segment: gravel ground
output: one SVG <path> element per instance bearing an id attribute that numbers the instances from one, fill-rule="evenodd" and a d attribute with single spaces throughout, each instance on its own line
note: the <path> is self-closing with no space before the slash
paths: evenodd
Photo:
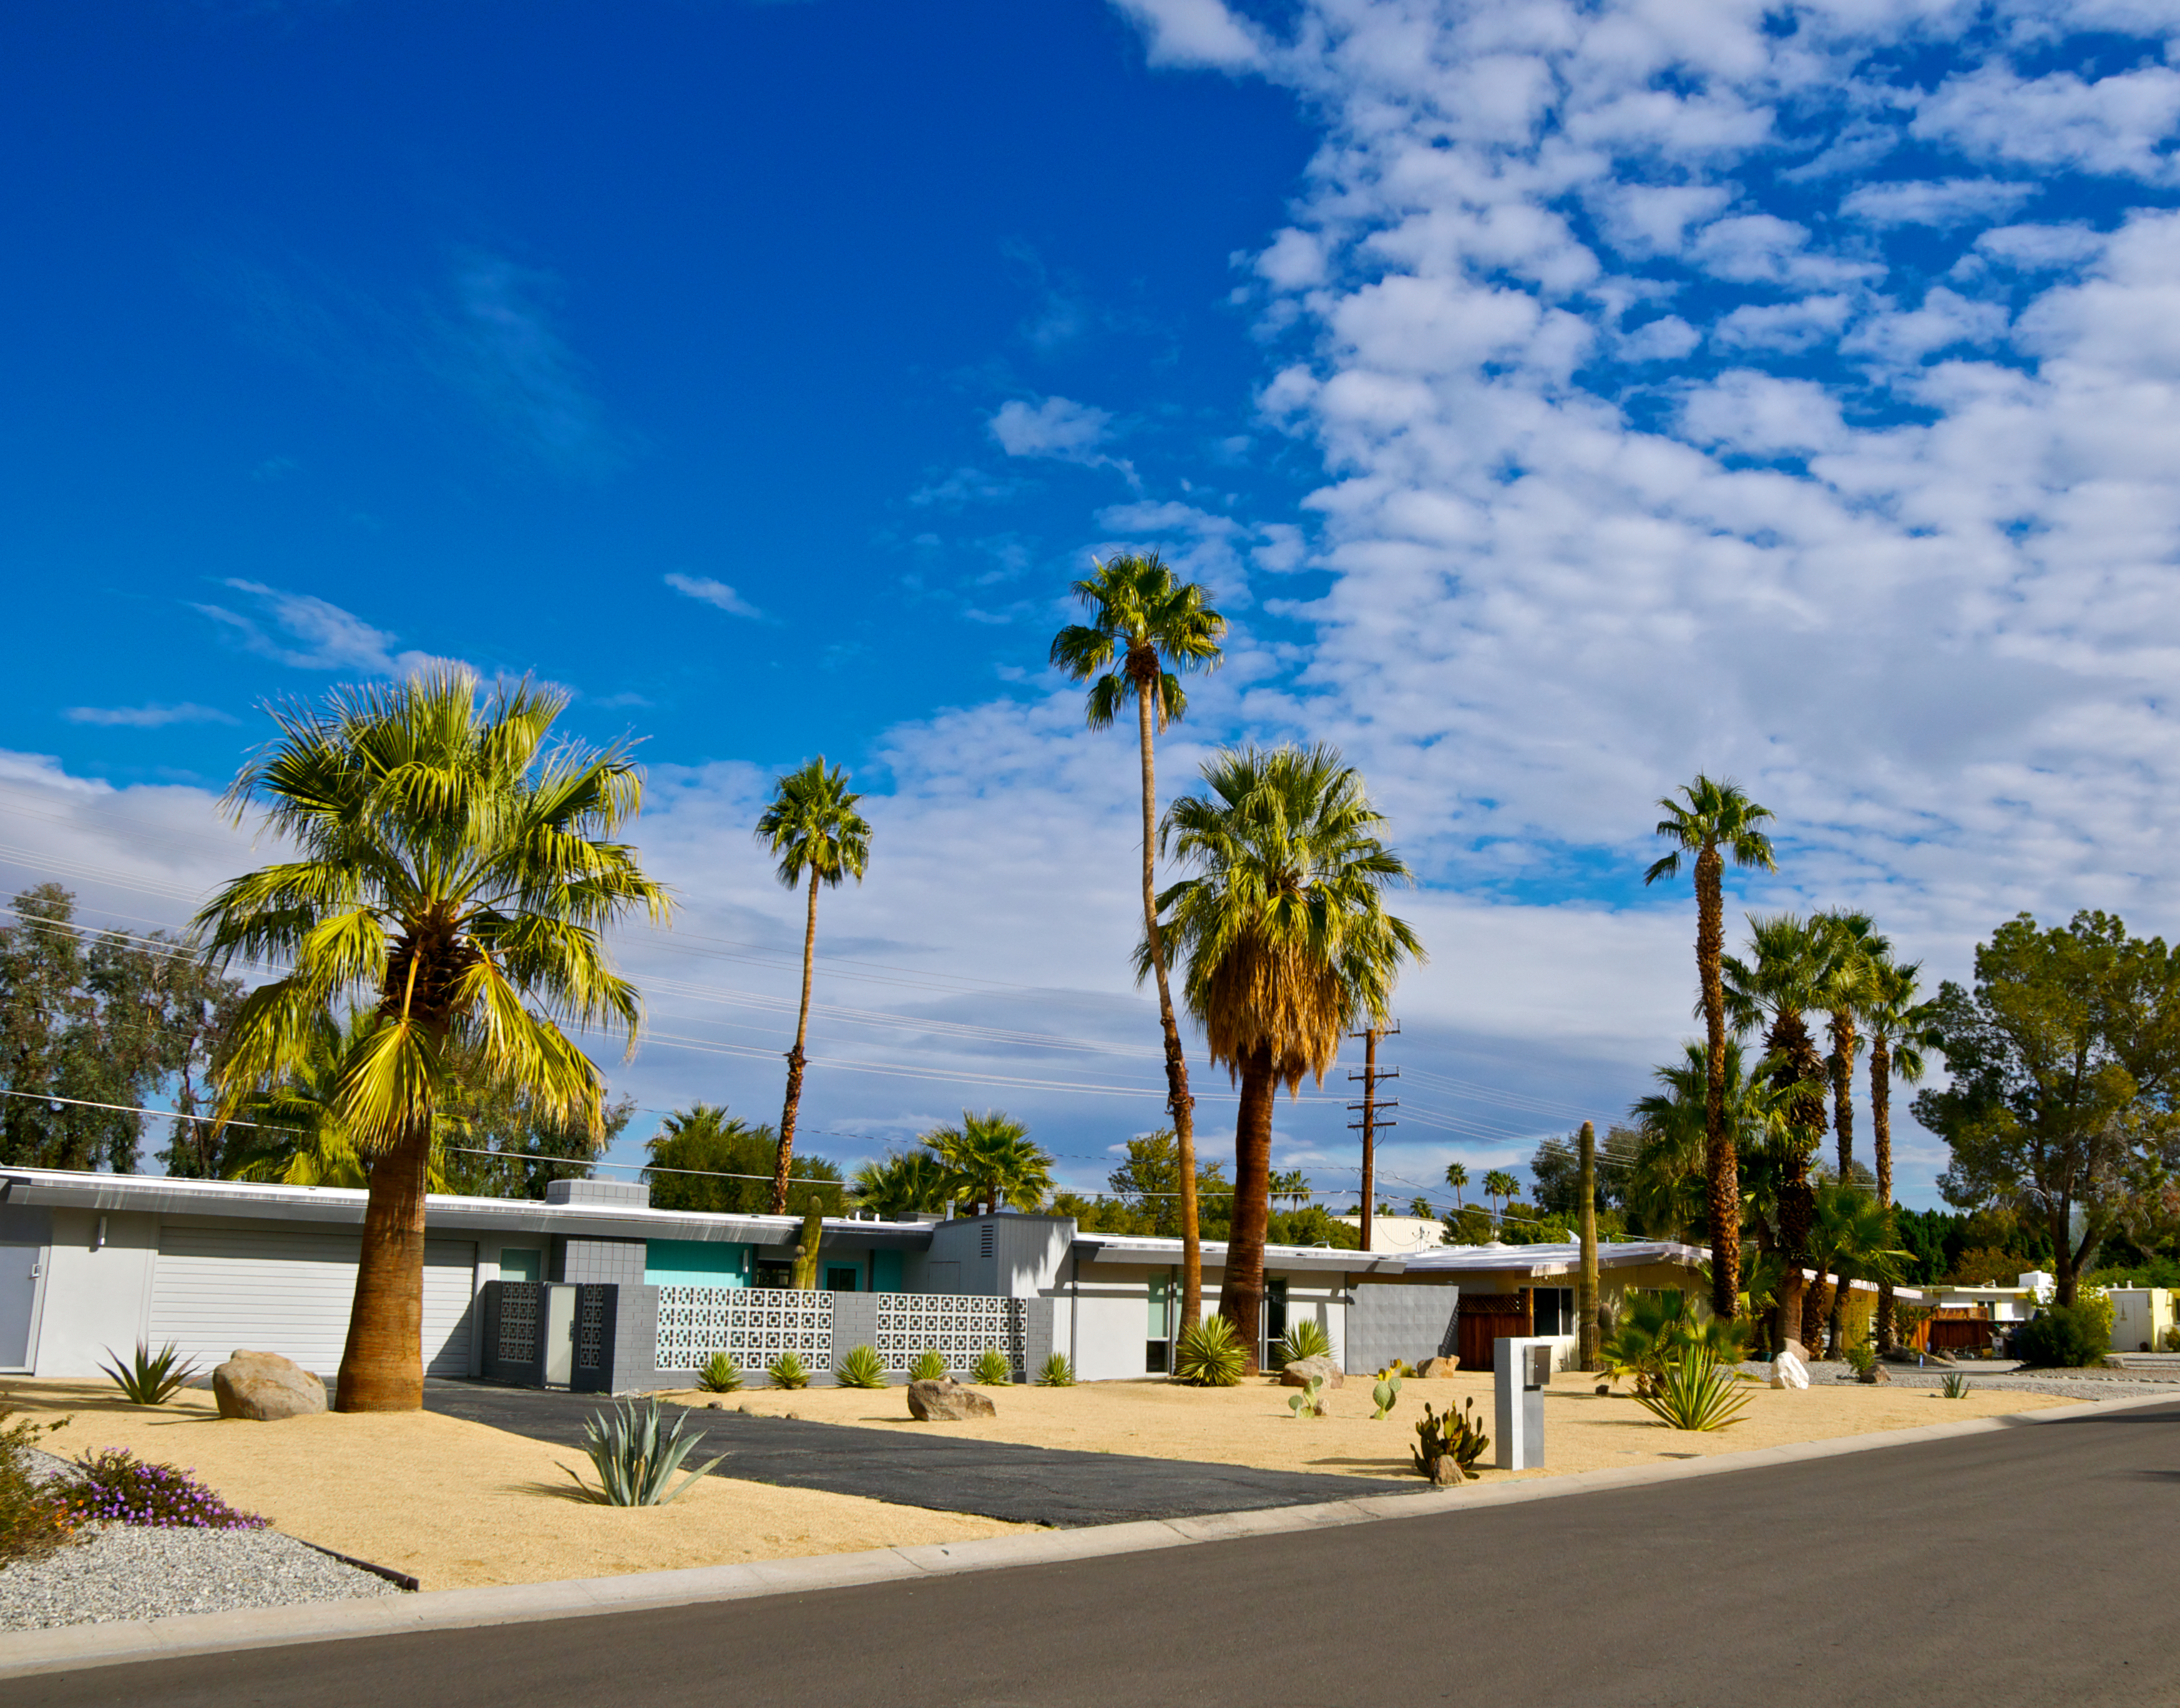
<path id="1" fill-rule="evenodd" d="M 1947 1374 L 1963 1374 L 1971 1386 L 2089 1401 L 2166 1395 L 2180 1401 L 2180 1383 L 2086 1369 L 2055 1372 L 2031 1371 L 2011 1362 L 1969 1360 L 1951 1367 L 1884 1364 L 1893 1386 L 1940 1391 Z M 1852 1368 L 1842 1362 L 1825 1361 L 1808 1366 L 1812 1385 L 1852 1385 L 1857 1381 Z M 1745 1373 L 1768 1381 L 1772 1367 L 1767 1363 L 1749 1362 L 1739 1366 Z"/>
<path id="2" fill-rule="evenodd" d="M 339 1562 L 295 1540 L 272 1530 L 163 1529 L 106 1524 L 84 1533 L 89 1539 L 44 1557 L 0 1568 L 0 1631 L 175 1616 L 402 1593 L 388 1580 Z M 38 1468 L 49 1475 L 63 1468 L 59 1459 L 38 1453 Z"/>

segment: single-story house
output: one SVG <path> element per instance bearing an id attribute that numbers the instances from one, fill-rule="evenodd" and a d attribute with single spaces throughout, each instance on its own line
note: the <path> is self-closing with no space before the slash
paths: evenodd
<path id="1" fill-rule="evenodd" d="M 655 1209 L 640 1183 L 555 1182 L 544 1202 L 432 1195 L 427 1202 L 423 1345 L 428 1375 L 545 1382 L 622 1391 L 685 1381 L 721 1350 L 752 1371 L 792 1351 L 823 1380 L 849 1347 L 872 1343 L 897 1375 L 926 1347 L 961 1370 L 995 1345 L 1026 1378 L 1054 1351 L 1067 1354 L 1082 1380 L 1137 1377 L 1168 1369 L 1179 1323 L 1181 1242 L 1082 1231 L 1071 1218 L 1010 1214 L 950 1220 L 839 1218 L 824 1222 L 816 1292 L 786 1287 L 800 1219 Z M 81 1378 L 140 1342 L 215 1361 L 239 1347 L 278 1352 L 322 1373 L 336 1369 L 344 1339 L 366 1198 L 361 1191 L 19 1169 L 0 1171 L 0 1370 Z M 1489 1246 L 1384 1253 L 1285 1246 L 1268 1249 L 1264 1349 L 1306 1316 L 1324 1328 L 1344 1367 L 1357 1372 L 1461 1348 L 1464 1366 L 1489 1368 L 1490 1338 L 1543 1333 L 1572 1348 L 1573 1246 Z M 1689 1285 L 1699 1251 L 1646 1241 L 1601 1247 L 1605 1290 Z M 1206 1301 L 1215 1300 L 1225 1248 L 1203 1246 Z"/>

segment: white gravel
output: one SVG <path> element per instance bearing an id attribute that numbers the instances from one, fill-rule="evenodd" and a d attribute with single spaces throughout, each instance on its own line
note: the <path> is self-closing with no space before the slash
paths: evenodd
<path id="1" fill-rule="evenodd" d="M 2009 1362 L 1968 1360 L 1951 1367 L 1884 1364 L 1893 1386 L 1941 1391 L 1947 1375 L 1962 1374 L 1972 1388 L 2034 1393 L 2085 1402 L 2163 1395 L 2180 1401 L 2180 1385 L 2168 1380 L 2136 1379 L 2116 1371 L 2104 1373 L 2088 1370 L 2032 1371 Z M 1813 1386 L 1852 1385 L 1858 1381 L 1851 1367 L 1842 1362 L 1820 1361 L 1808 1366 Z M 1752 1362 L 1739 1368 L 1762 1380 L 1770 1379 L 1770 1364 Z"/>
<path id="2" fill-rule="evenodd" d="M 394 1583 L 340 1562 L 277 1531 L 102 1525 L 79 1534 L 87 1538 L 41 1558 L 0 1568 L 0 1630 L 22 1630 L 80 1623 L 131 1620 L 403 1593 Z M 58 1472 L 62 1463 L 41 1453 L 41 1470 Z"/>

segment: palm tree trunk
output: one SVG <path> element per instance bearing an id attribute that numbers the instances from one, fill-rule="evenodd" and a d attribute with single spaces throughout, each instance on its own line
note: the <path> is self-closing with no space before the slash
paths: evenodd
<path id="1" fill-rule="evenodd" d="M 1828 1067 L 1833 1089 L 1834 1121 L 1837 1143 L 1838 1174 L 1841 1185 L 1850 1185 L 1853 1145 L 1852 1065 L 1856 1045 L 1856 1030 L 1851 1013 L 1836 1013 L 1830 1018 L 1833 1048 Z"/>
<path id="2" fill-rule="evenodd" d="M 1897 1244 L 1892 1196 L 1891 1160 L 1889 1123 L 1889 1088 L 1891 1055 L 1888 1039 L 1881 1030 L 1873 1038 L 1870 1055 L 1870 1071 L 1874 1158 L 1879 1201 L 1884 1211 L 1886 1248 L 1894 1248 Z M 1889 1353 L 1896 1347 L 1894 1283 L 1888 1276 L 1880 1278 L 1874 1332 L 1880 1353 Z"/>
<path id="3" fill-rule="evenodd" d="M 1269 1165 L 1276 1083 L 1270 1049 L 1265 1045 L 1242 1056 L 1236 1142 L 1236 1161 L 1232 1218 L 1219 1311 L 1231 1322 L 1244 1348 L 1247 1372 L 1256 1372 L 1264 1282 L 1264 1247 L 1268 1226 Z"/>
<path id="4" fill-rule="evenodd" d="M 1712 1253 L 1713 1311 L 1729 1322 L 1737 1314 L 1740 1287 L 1740 1212 L 1737 1157 L 1733 1137 L 1726 1128 L 1724 1107 L 1726 1033 L 1720 965 L 1723 950 L 1721 875 L 1724 858 L 1715 846 L 1706 846 L 1697 857 L 1694 876 L 1698 904 L 1698 965 L 1706 1025 L 1705 1162 Z"/>
<path id="5" fill-rule="evenodd" d="M 367 1203 L 350 1327 L 338 1375 L 334 1408 L 344 1413 L 414 1411 L 421 1409 L 422 1275 L 431 1119 L 428 1110 L 392 1149 L 378 1158 L 370 1171 Z"/>
<path id="6" fill-rule="evenodd" d="M 818 873 L 813 863 L 810 874 L 800 1009 L 795 1044 L 788 1057 L 789 1068 L 778 1143 L 771 1210 L 775 1215 L 786 1213 L 795 1129 L 805 1066 L 805 1048 L 812 988 L 818 884 Z"/>
<path id="7" fill-rule="evenodd" d="M 1808 1176 L 1809 1159 L 1819 1151 L 1827 1122 L 1821 1091 L 1805 1091 L 1794 1098 L 1788 1110 L 1788 1141 L 1779 1193 L 1780 1242 L 1786 1267 L 1781 1289 L 1781 1331 L 1808 1345 L 1809 1324 L 1805 1320 L 1806 1282 L 1801 1270 L 1807 1262 L 1814 1220 L 1814 1193 Z M 1766 1042 L 1779 1064 L 1775 1070 L 1774 1083 L 1821 1086 L 1825 1071 L 1801 1012 L 1787 1011 L 1775 1016 Z"/>
<path id="8" fill-rule="evenodd" d="M 1177 1025 L 1157 913 L 1154 868 L 1156 803 L 1153 703 L 1149 686 L 1137 680 L 1142 829 L 1142 888 L 1147 940 L 1156 983 L 1169 1089 L 1169 1105 L 1175 1131 L 1182 1259 L 1181 1324 L 1191 1328 L 1202 1318 L 1202 1267 L 1192 1109 L 1185 1053 Z"/>

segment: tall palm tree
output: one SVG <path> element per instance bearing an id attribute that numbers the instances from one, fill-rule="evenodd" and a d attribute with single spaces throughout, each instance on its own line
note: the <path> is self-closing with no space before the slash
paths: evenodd
<path id="1" fill-rule="evenodd" d="M 823 755 L 776 780 L 773 798 L 758 821 L 755 834 L 779 859 L 777 875 L 790 890 L 807 881 L 807 903 L 800 1005 L 795 1043 L 790 1053 L 770 1213 L 786 1214 L 795 1123 L 805 1068 L 805 1050 L 812 988 L 818 889 L 821 884 L 837 887 L 845 877 L 863 880 L 869 857 L 870 825 L 855 809 L 862 796 L 850 791 L 844 768 L 827 768 Z"/>
<path id="2" fill-rule="evenodd" d="M 965 1109 L 959 1126 L 940 1127 L 922 1135 L 921 1142 L 945 1171 L 949 1195 L 967 1195 L 972 1214 L 995 1215 L 1002 1203 L 1026 1210 L 1038 1209 L 1052 1187 L 1052 1156 L 1027 1138 L 1027 1127 L 999 1110 L 988 1111 L 981 1116 Z"/>
<path id="3" fill-rule="evenodd" d="M 913 1151 L 862 1165 L 851 1179 L 857 1206 L 894 1219 L 915 1212 L 943 1211 L 954 1188 L 953 1179 L 944 1165 L 930 1151 Z"/>
<path id="4" fill-rule="evenodd" d="M 1629 1110 L 1643 1135 L 1623 1186 L 1628 1208 L 1650 1233 L 1666 1231 L 1676 1240 L 1708 1226 L 1707 1130 L 1709 1060 L 1706 1044 L 1693 1039 L 1685 1044 L 1682 1061 L 1660 1066 L 1652 1073 L 1661 1088 L 1637 1100 Z M 1724 1110 L 1726 1130 L 1743 1176 L 1771 1142 L 1781 1102 L 1768 1081 L 1751 1078 L 1742 1043 L 1729 1036 L 1725 1054 Z M 1747 1217 L 1746 1183 L 1738 1192 Z M 1737 1227 L 1732 1237 L 1737 1247 L 1742 1230 Z"/>
<path id="5" fill-rule="evenodd" d="M 1506 1171 L 1495 1170 L 1487 1172 L 1484 1180 L 1484 1188 L 1503 1226 L 1504 1209 L 1518 1194 L 1519 1184 L 1515 1176 Z"/>
<path id="6" fill-rule="evenodd" d="M 1216 669 L 1227 620 L 1206 603 L 1201 584 L 1179 582 L 1155 552 L 1147 556 L 1122 553 L 1095 565 L 1096 574 L 1073 585 L 1072 592 L 1088 608 L 1091 621 L 1064 627 L 1051 643 L 1050 661 L 1075 680 L 1090 682 L 1086 718 L 1093 730 L 1109 727 L 1126 698 L 1135 701 L 1139 746 L 1142 827 L 1141 884 L 1148 970 L 1155 981 L 1178 1159 L 1182 1262 L 1182 1321 L 1192 1325 L 1202 1317 L 1202 1275 L 1192 1094 L 1174 1005 L 1155 891 L 1156 807 L 1154 736 L 1186 714 L 1186 699 L 1176 671 Z"/>
<path id="7" fill-rule="evenodd" d="M 1720 972 L 1723 943 L 1721 874 L 1727 857 L 1742 868 L 1776 870 L 1771 842 L 1757 827 L 1774 816 L 1731 780 L 1718 781 L 1700 774 L 1680 791 L 1686 804 L 1665 797 L 1657 803 L 1666 815 L 1654 829 L 1674 845 L 1673 851 L 1653 863 L 1645 873 L 1645 884 L 1677 876 L 1683 855 L 1693 855 L 1698 915 L 1696 956 L 1707 1043 L 1705 1137 L 1710 1227 L 1713 1231 L 1713 1306 L 1717 1315 L 1731 1317 L 1737 1307 L 1739 1288 L 1737 1167 L 1724 1110 L 1725 1053 L 1727 1029 Z"/>
<path id="8" fill-rule="evenodd" d="M 1413 929 L 1384 909 L 1384 888 L 1412 879 L 1408 868 L 1377 834 L 1385 819 L 1369 803 L 1361 777 L 1331 747 L 1225 749 L 1203 764 L 1207 795 L 1181 797 L 1166 813 L 1164 835 L 1198 874 L 1170 886 L 1158 899 L 1164 934 L 1187 959 L 1184 1000 L 1205 1029 L 1211 1058 L 1239 1080 L 1235 1197 L 1219 1313 L 1231 1321 L 1253 1370 L 1260 1331 L 1274 1098 L 1280 1083 L 1295 1094 L 1305 1073 L 1321 1080 L 1360 1017 L 1381 1024 L 1401 961 L 1423 956 Z M 1148 938 L 1138 949 L 1139 972 L 1151 957 Z"/>
<path id="9" fill-rule="evenodd" d="M 1828 1123 L 1825 1105 L 1825 1071 L 1808 1024 L 1807 1015 L 1822 1006 L 1832 975 L 1834 954 L 1831 934 L 1814 921 L 1791 913 L 1750 917 L 1751 956 L 1722 956 L 1721 974 L 1728 1011 L 1737 1028 L 1764 1028 L 1765 1073 L 1785 1101 L 1786 1152 L 1779 1189 L 1778 1237 L 1786 1270 L 1780 1289 L 1781 1336 L 1810 1341 L 1815 1325 L 1804 1320 L 1805 1286 L 1801 1267 L 1807 1262 L 1814 1205 L 1808 1165 L 1820 1149 Z"/>
<path id="10" fill-rule="evenodd" d="M 1829 937 L 1831 957 L 1820 1010 L 1826 1014 L 1830 1047 L 1825 1066 L 1832 1094 L 1839 1181 L 1852 1181 L 1853 1133 L 1852 1089 L 1855 1061 L 1860 1046 L 1856 1020 L 1867 1002 L 1874 966 L 1890 953 L 1890 945 L 1868 914 L 1847 910 L 1826 910 L 1813 916 L 1812 924 Z"/>
<path id="11" fill-rule="evenodd" d="M 1462 1195 L 1470 1179 L 1469 1170 L 1462 1163 L 1457 1161 L 1448 1164 L 1445 1172 L 1445 1178 L 1448 1186 L 1453 1189 L 1456 1198 L 1456 1212 L 1465 1208 Z"/>
<path id="12" fill-rule="evenodd" d="M 230 1123 L 244 1127 L 247 1137 L 228 1171 L 229 1178 L 256 1182 L 357 1189 L 368 1186 L 369 1165 L 355 1144 L 342 1114 L 340 1077 L 344 1063 L 379 1019 L 375 1011 L 351 1007 L 344 1022 L 325 1011 L 311 1017 L 302 1048 L 275 1084 L 258 1088 L 235 1088 L 214 1126 L 215 1141 Z M 437 1118 L 427 1171 L 427 1191 L 444 1192 L 442 1117 Z"/>
<path id="13" fill-rule="evenodd" d="M 602 1133 L 603 1075 L 556 1022 L 635 1036 L 641 1015 L 638 992 L 608 967 L 603 934 L 635 908 L 665 919 L 670 900 L 614 835 L 640 809 L 641 776 L 625 751 L 550 740 L 566 695 L 524 682 L 481 694 L 472 672 L 446 667 L 395 685 L 337 690 L 321 708 L 277 708 L 279 736 L 238 775 L 225 800 L 236 823 L 261 813 L 266 825 L 295 845 L 299 857 L 234 879 L 209 901 L 195 921 L 215 962 L 278 961 L 294 968 L 245 1000 L 218 1070 L 223 1099 L 277 1083 L 307 1055 L 325 1013 L 355 994 L 376 1003 L 377 1021 L 343 1055 L 334 1106 L 370 1176 L 356 1286 L 335 1402 L 342 1411 L 417 1410 L 421 1402 L 421 1292 L 426 1203 L 435 1112 L 464 1070 L 527 1099 L 545 1116 Z"/>
<path id="14" fill-rule="evenodd" d="M 1892 1187 L 1892 1160 L 1890 1125 L 1891 1085 L 1895 1075 L 1909 1084 L 1921 1081 L 1927 1069 L 1924 1051 L 1936 1045 L 1935 1004 L 1922 998 L 1919 987 L 1920 963 L 1902 963 L 1885 956 L 1874 966 L 1861 1020 L 1869 1037 L 1869 1072 L 1876 1194 L 1886 1217 L 1885 1245 L 1896 1244 Z M 1880 1351 L 1891 1351 L 1896 1344 L 1893 1281 L 1881 1275 L 1876 1331 Z"/>

